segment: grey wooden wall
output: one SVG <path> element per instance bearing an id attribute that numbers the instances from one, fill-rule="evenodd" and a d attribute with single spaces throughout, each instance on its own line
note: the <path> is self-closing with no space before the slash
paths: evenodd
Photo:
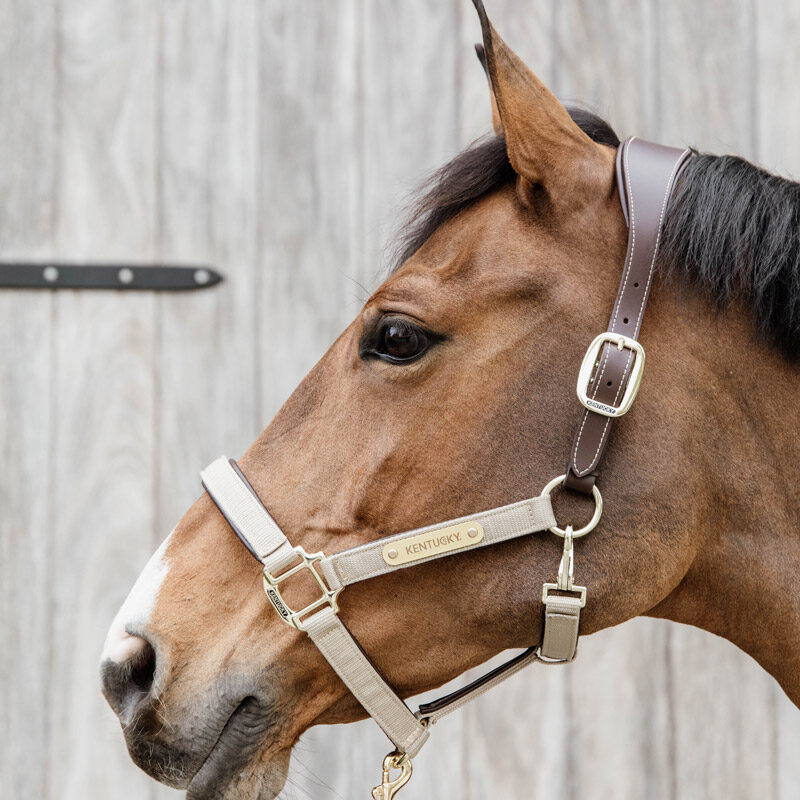
<path id="1" fill-rule="evenodd" d="M 220 452 L 241 453 L 357 309 L 380 271 L 381 248 L 407 186 L 489 127 L 486 88 L 471 47 L 479 28 L 468 0 L 269 0 L 40 0 L 0 0 L 0 257 L 198 259 L 219 265 L 230 279 L 218 290 L 185 296 L 0 292 L 0 718 L 0 797 L 72 800 L 166 798 L 177 794 L 154 784 L 129 763 L 115 720 L 99 695 L 95 670 L 106 627 L 148 555 L 198 493 L 197 470 Z M 665 623 L 638 620 L 585 641 L 579 661 L 567 669 L 534 668 L 439 727 L 403 797 L 623 799 L 792 798 L 800 797 L 800 714 L 755 663 L 721 639 Z M 489 0 L 496 26 L 560 96 L 588 101 L 620 131 L 746 155 L 776 169 L 800 175 L 799 6 L 782 0 L 514 0 Z M 387 745 L 369 724 L 312 731 L 298 747 L 286 798 L 366 798 Z"/>

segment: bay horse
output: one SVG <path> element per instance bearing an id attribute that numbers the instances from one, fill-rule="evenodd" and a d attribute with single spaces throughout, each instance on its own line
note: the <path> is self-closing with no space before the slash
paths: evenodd
<path id="1" fill-rule="evenodd" d="M 304 550 L 334 553 L 399 532 L 528 498 L 561 472 L 580 410 L 573 393 L 577 366 L 593 334 L 604 329 L 625 256 L 628 228 L 617 195 L 615 160 L 619 140 L 607 123 L 584 111 L 569 113 L 498 36 L 479 4 L 495 134 L 462 152 L 432 177 L 405 232 L 395 268 L 238 463 L 281 530 Z M 654 285 L 644 332 L 649 367 L 635 406 L 610 440 L 602 481 L 607 509 L 596 532 L 574 544 L 589 599 L 580 621 L 583 636 L 643 614 L 687 623 L 721 635 L 752 655 L 800 705 L 800 496 L 797 465 L 800 457 L 800 187 L 737 158 L 695 154 L 683 169 L 665 215 Z M 292 746 L 309 726 L 356 721 L 366 713 L 307 636 L 278 621 L 261 587 L 261 570 L 205 492 L 154 554 L 110 627 L 101 662 L 103 692 L 120 719 L 131 757 L 147 773 L 196 800 L 274 798 L 284 785 Z M 550 535 L 531 535 L 354 584 L 339 597 L 339 615 L 390 686 L 403 698 L 437 687 L 508 648 L 525 648 L 542 640 L 542 583 L 552 579 L 562 544 Z M 587 516 L 587 500 L 562 491 L 554 501 L 558 520 Z M 287 587 L 285 598 L 303 603 L 316 594 L 307 585 Z"/>

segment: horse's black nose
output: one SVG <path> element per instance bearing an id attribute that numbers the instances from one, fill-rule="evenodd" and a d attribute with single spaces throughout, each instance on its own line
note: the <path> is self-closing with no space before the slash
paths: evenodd
<path id="1" fill-rule="evenodd" d="M 143 637 L 126 634 L 125 646 L 117 649 L 120 659 L 106 658 L 101 664 L 101 680 L 103 693 L 112 708 L 124 723 L 130 719 L 133 711 L 140 701 L 150 695 L 156 668 L 156 652 L 153 646 Z"/>

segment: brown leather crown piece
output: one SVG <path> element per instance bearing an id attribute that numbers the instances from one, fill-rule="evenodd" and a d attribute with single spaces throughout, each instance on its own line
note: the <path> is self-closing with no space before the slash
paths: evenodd
<path id="1" fill-rule="evenodd" d="M 692 151 L 672 148 L 631 137 L 620 145 L 617 156 L 617 179 L 621 203 L 629 229 L 626 258 L 620 285 L 607 331 L 637 341 L 651 286 L 666 208 L 680 172 L 690 156 Z M 608 441 L 615 417 L 606 414 L 619 408 L 631 382 L 638 379 L 634 373 L 641 367 L 635 363 L 640 358 L 632 347 L 612 341 L 605 341 L 597 352 L 584 400 L 585 408 L 570 451 L 565 486 L 589 495 L 597 478 L 598 468 Z"/>

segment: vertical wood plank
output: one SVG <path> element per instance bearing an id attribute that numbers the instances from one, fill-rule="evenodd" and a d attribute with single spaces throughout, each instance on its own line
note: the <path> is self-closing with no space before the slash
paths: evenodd
<path id="1" fill-rule="evenodd" d="M 156 537 L 163 538 L 200 492 L 198 471 L 223 451 L 235 455 L 243 451 L 258 434 L 256 403 L 256 314 L 261 313 L 254 300 L 257 270 L 258 220 L 258 53 L 257 3 L 246 0 L 230 3 L 219 0 L 162 3 L 159 105 L 160 209 L 159 251 L 164 259 L 214 264 L 226 277 L 224 283 L 209 291 L 158 296 L 158 472 L 160 489 Z"/>
<path id="2" fill-rule="evenodd" d="M 800 53 L 794 44 L 800 36 L 800 6 L 776 0 L 766 0 L 755 5 L 757 100 L 755 122 L 757 126 L 756 139 L 756 158 L 764 167 L 787 177 L 800 178 L 800 149 L 796 146 L 800 129 L 800 94 L 785 88 L 793 86 L 800 71 Z M 800 747 L 800 712 L 776 684 L 772 689 L 775 716 L 773 761 L 775 772 L 775 797 L 779 800 L 789 800 L 797 794 L 800 786 L 800 759 L 796 758 Z"/>
<path id="3" fill-rule="evenodd" d="M 257 3 L 241 0 L 233 3 L 218 1 L 159 3 L 158 168 L 158 254 L 166 260 L 212 264 L 225 275 L 225 283 L 207 292 L 167 295 L 157 297 L 156 396 L 157 497 L 155 539 L 162 540 L 200 491 L 198 471 L 220 453 L 239 454 L 258 433 L 256 410 L 256 337 L 254 293 L 257 267 L 258 85 L 258 50 Z M 159 798 L 178 794 L 159 786 Z"/>
<path id="4" fill-rule="evenodd" d="M 262 428 L 358 310 L 363 297 L 359 246 L 362 208 L 360 95 L 362 31 L 360 0 L 337 0 L 315 6 L 312 14 L 303 4 L 276 2 L 262 3 L 259 25 L 260 74 L 258 107 L 260 161 L 258 169 L 259 268 L 256 285 L 260 424 Z M 353 764 L 370 760 L 363 752 L 360 736 L 363 725 L 314 729 L 301 740 L 294 752 L 285 797 L 356 797 L 370 785 L 353 782 Z"/>
<path id="5" fill-rule="evenodd" d="M 588 0 L 570 0 L 558 4 L 555 16 L 556 69 L 554 90 L 564 102 L 575 102 L 592 110 L 609 121 L 622 139 L 633 134 L 644 137 L 658 137 L 658 112 L 656 71 L 654 10 L 651 4 L 640 0 L 609 0 L 599 3 Z"/>
<path id="6" fill-rule="evenodd" d="M 712 635 L 687 627 L 673 626 L 670 632 L 672 714 L 675 721 L 675 796 L 747 798 L 775 796 L 774 751 L 772 740 L 775 727 L 772 679 L 754 662 L 734 646 Z M 753 64 L 755 43 L 753 4 L 749 1 L 697 3 L 681 2 L 660 5 L 662 103 L 666 141 L 693 144 L 719 152 L 733 152 L 751 158 L 755 156 L 756 132 Z"/>
<path id="7" fill-rule="evenodd" d="M 24 798 L 45 796 L 49 776 L 39 767 L 47 756 L 48 705 L 52 690 L 48 671 L 51 633 L 48 602 L 52 536 L 50 525 L 52 507 L 48 474 L 51 425 L 52 330 L 51 326 L 52 298 L 41 292 L 0 291 L 0 451 L 3 465 L 0 486 L 0 704 L 3 711 L 0 726 L 0 785 L 5 796 Z M 51 194 L 54 183 L 55 122 L 55 12 L 53 4 L 32 5 L 14 1 L 0 4 L 3 22 L 0 37 L 0 138 L 5 156 L 0 171 L 0 252 L 3 257 L 49 257 L 53 243 Z M 28 57 L 34 51 L 41 61 Z"/>
<path id="8" fill-rule="evenodd" d="M 298 4 L 273 2 L 262 5 L 259 44 L 261 54 L 259 108 L 259 223 L 258 320 L 260 387 L 260 422 L 264 426 L 356 312 L 362 299 L 358 243 L 361 222 L 360 145 L 362 137 L 358 106 L 359 97 L 361 25 L 358 0 L 335 0 L 315 9 L 313 14 Z"/>
<path id="9" fill-rule="evenodd" d="M 151 549 L 152 513 L 153 322 L 154 300 L 151 295 L 60 292 L 55 301 L 55 362 L 52 393 L 54 424 L 52 476 L 53 501 L 52 644 L 49 758 L 42 767 L 50 777 L 47 796 L 61 799 L 95 797 L 139 798 L 152 796 L 153 782 L 131 767 L 115 719 L 99 693 L 97 663 L 107 627 Z M 110 1 L 88 3 L 64 0 L 59 5 L 58 185 L 56 223 L 57 254 L 64 258 L 90 257 L 148 259 L 153 255 L 155 17 L 153 1 L 123 7 Z"/>
<path id="10" fill-rule="evenodd" d="M 407 198 L 410 189 L 454 154 L 458 147 L 457 121 L 459 110 L 457 100 L 459 49 L 458 37 L 460 17 L 455 3 L 432 1 L 400 4 L 387 0 L 371 0 L 363 5 L 363 57 L 360 65 L 363 165 L 363 216 L 364 236 L 361 245 L 366 275 L 380 274 L 382 250 L 388 238 L 394 233 L 398 210 Z"/>
<path id="11" fill-rule="evenodd" d="M 663 140 L 676 146 L 687 144 L 715 153 L 733 152 L 746 157 L 754 157 L 755 137 L 753 121 L 755 94 L 753 67 L 753 0 L 713 0 L 699 4 L 680 0 L 656 5 L 659 34 L 660 119 Z"/>

